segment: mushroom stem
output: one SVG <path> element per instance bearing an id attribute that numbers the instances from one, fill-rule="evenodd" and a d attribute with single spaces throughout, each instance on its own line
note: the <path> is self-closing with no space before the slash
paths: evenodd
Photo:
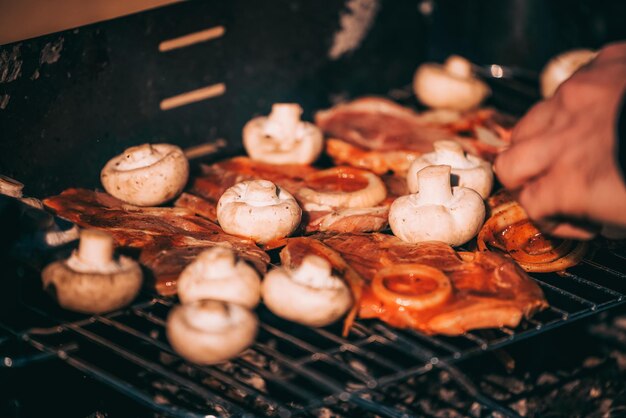
<path id="1" fill-rule="evenodd" d="M 197 259 L 200 262 L 210 267 L 211 270 L 216 277 L 221 277 L 233 271 L 236 262 L 234 253 L 229 249 L 216 247 L 211 251 L 205 251 L 200 254 Z"/>
<path id="2" fill-rule="evenodd" d="M 276 186 L 272 183 L 268 181 L 259 181 L 255 182 L 250 182 L 247 186 L 245 190 L 243 198 L 251 205 L 260 204 L 274 203 L 278 199 Z"/>
<path id="3" fill-rule="evenodd" d="M 470 62 L 464 58 L 457 55 L 453 55 L 448 57 L 444 64 L 446 72 L 457 77 L 464 78 L 468 78 L 472 76 L 472 68 Z"/>
<path id="4" fill-rule="evenodd" d="M 339 288 L 344 284 L 340 281 L 332 280 L 332 268 L 330 264 L 326 259 L 313 255 L 306 255 L 302 261 L 301 265 L 292 272 L 292 278 L 295 282 L 315 288 Z"/>
<path id="5" fill-rule="evenodd" d="M 114 245 L 112 236 L 102 231 L 86 229 L 81 232 L 78 253 L 79 260 L 90 263 L 96 266 L 107 265 L 105 264 L 110 263 L 113 258 Z"/>
<path id="6" fill-rule="evenodd" d="M 451 141 L 438 141 L 433 144 L 436 153 L 441 157 L 440 161 L 444 161 L 449 162 L 451 167 L 463 167 L 468 164 L 468 162 L 463 149 L 460 144 L 455 141 Z"/>
<path id="7" fill-rule="evenodd" d="M 151 144 L 147 143 L 136 147 L 133 153 L 129 153 L 127 158 L 132 161 L 139 161 L 144 159 L 154 154 L 154 149 Z"/>
<path id="8" fill-rule="evenodd" d="M 119 168 L 127 170 L 132 170 L 138 168 L 149 166 L 159 161 L 163 157 L 159 151 L 149 143 L 129 148 L 125 154 L 125 158 L 118 167 Z"/>
<path id="9" fill-rule="evenodd" d="M 301 122 L 300 118 L 302 114 L 303 110 L 298 104 L 288 103 L 277 103 L 272 106 L 272 110 L 269 116 L 265 129 L 266 134 L 285 142 L 290 143 L 294 141 L 296 137 L 298 127 Z"/>
<path id="10" fill-rule="evenodd" d="M 419 190 L 418 194 L 419 198 L 422 203 L 439 204 L 443 204 L 449 201 L 452 197 L 452 191 L 450 179 L 451 167 L 447 165 L 437 165 L 435 166 L 428 166 L 417 173 Z"/>

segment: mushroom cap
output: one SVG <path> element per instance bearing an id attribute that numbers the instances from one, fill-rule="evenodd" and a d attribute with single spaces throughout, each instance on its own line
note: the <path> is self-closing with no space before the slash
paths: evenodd
<path id="1" fill-rule="evenodd" d="M 272 240 L 288 236 L 297 228 L 301 219 L 302 211 L 295 199 L 289 192 L 279 188 L 271 182 L 266 180 L 252 180 L 239 183 L 228 189 L 220 198 L 217 205 L 217 214 L 218 222 L 226 233 L 249 238 L 259 243 L 266 243 Z"/>
<path id="2" fill-rule="evenodd" d="M 438 165 L 425 167 L 417 175 L 419 186 L 419 192 L 398 198 L 391 204 L 389 216 L 389 223 L 393 233 L 403 241 L 413 243 L 427 241 L 441 241 L 453 246 L 458 246 L 468 241 L 479 232 L 485 217 L 485 207 L 481 196 L 472 189 L 461 187 L 451 187 L 450 182 L 451 167 L 446 165 Z"/>
<path id="3" fill-rule="evenodd" d="M 98 314 L 115 310 L 128 305 L 138 294 L 142 284 L 142 273 L 138 264 L 132 259 L 121 256 L 118 262 L 119 270 L 101 273 L 90 271 L 76 271 L 68 264 L 67 260 L 60 260 L 49 265 L 42 271 L 42 277 L 44 289 L 52 294 L 63 308 L 81 313 Z"/>
<path id="4" fill-rule="evenodd" d="M 188 179 L 189 173 L 189 164 L 182 150 L 177 146 L 169 144 L 145 144 L 129 148 L 119 155 L 110 160 L 101 171 L 101 181 L 106 191 L 115 197 L 128 203 L 139 206 L 154 206 L 167 202 L 181 193 Z"/>
<path id="5" fill-rule="evenodd" d="M 453 198 L 448 205 L 432 204 L 420 204 L 413 195 L 404 196 L 395 200 L 390 208 L 389 223 L 394 235 L 406 242 L 414 243 L 426 241 L 441 241 L 453 246 L 462 245 L 477 235 L 483 223 L 485 215 L 485 207 L 481 196 L 473 190 L 467 188 L 453 187 Z M 459 216 L 462 212 L 466 216 Z"/>
<path id="6" fill-rule="evenodd" d="M 259 276 L 256 271 L 243 260 L 236 260 L 235 254 L 232 250 L 221 247 L 215 247 L 199 254 L 195 261 L 188 265 L 178 278 L 178 298 L 184 304 L 203 299 L 209 299 L 235 303 L 252 309 L 259 303 L 261 292 L 261 284 Z"/>
<path id="7" fill-rule="evenodd" d="M 574 74 L 579 69 L 595 58 L 598 52 L 588 49 L 575 49 L 560 54 L 554 57 L 549 61 L 541 72 L 540 79 L 541 93 L 544 98 L 548 98 L 552 96 L 560 85 Z"/>
<path id="8" fill-rule="evenodd" d="M 297 104 L 278 103 L 274 105 L 269 117 L 263 116 L 254 118 L 245 125 L 243 131 L 243 145 L 251 159 L 272 164 L 311 164 L 318 158 L 323 149 L 324 142 L 321 130 L 312 123 L 299 120 L 303 109 Z"/>
<path id="9" fill-rule="evenodd" d="M 267 273 L 263 281 L 262 288 L 263 300 L 267 307 L 274 313 L 283 318 L 312 327 L 321 327 L 331 324 L 343 316 L 352 307 L 352 296 L 348 287 L 340 278 L 332 276 L 331 266 L 325 259 L 309 255 L 303 260 L 302 265 L 292 271 L 282 268 L 276 268 Z"/>
<path id="10" fill-rule="evenodd" d="M 168 315 L 166 330 L 168 339 L 175 351 L 188 360 L 198 364 L 215 364 L 224 362 L 238 355 L 253 343 L 258 329 L 258 321 L 253 312 L 246 308 L 236 304 L 226 302 L 209 300 L 200 300 L 188 304 L 175 306 Z"/>
<path id="11" fill-rule="evenodd" d="M 419 66 L 415 73 L 413 81 L 413 89 L 420 102 L 429 107 L 439 109 L 448 109 L 464 111 L 477 107 L 491 92 L 487 85 L 472 74 L 470 62 L 459 56 L 450 56 L 444 65 L 433 63 L 426 63 Z"/>
<path id="12" fill-rule="evenodd" d="M 424 154 L 416 159 L 409 168 L 407 176 L 407 185 L 411 193 L 416 193 L 419 189 L 417 177 L 417 173 L 426 167 L 433 165 L 451 165 L 452 185 L 469 188 L 479 193 L 483 199 L 487 198 L 491 191 L 493 184 L 493 171 L 490 163 L 478 157 L 469 154 L 465 154 L 460 144 L 453 141 L 439 141 L 434 144 L 435 152 Z"/>

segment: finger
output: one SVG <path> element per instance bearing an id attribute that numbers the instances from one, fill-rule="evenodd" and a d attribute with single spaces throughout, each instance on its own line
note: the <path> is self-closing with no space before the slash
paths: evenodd
<path id="1" fill-rule="evenodd" d="M 523 186 L 519 194 L 519 202 L 524 208 L 531 219 L 536 220 L 554 217 L 565 217 L 569 219 L 580 219 L 587 218 L 588 214 L 589 200 L 589 195 L 580 184 L 580 182 L 572 177 L 564 176 L 564 169 L 559 166 L 555 166 L 545 173 Z"/>
<path id="2" fill-rule="evenodd" d="M 547 130 L 556 114 L 553 103 L 548 100 L 544 100 L 532 107 L 526 114 L 516 125 L 513 130 L 511 136 L 511 142 L 514 144 L 533 137 L 538 134 Z"/>
<path id="3" fill-rule="evenodd" d="M 553 229 L 549 234 L 557 237 L 576 240 L 590 240 L 594 238 L 597 234 L 597 227 L 589 225 L 590 226 L 583 226 L 572 223 L 565 222 L 559 225 Z"/>
<path id="4" fill-rule="evenodd" d="M 559 142 L 550 137 L 546 138 L 540 137 L 514 144 L 507 150 L 498 155 L 494 164 L 494 169 L 497 176 L 501 183 L 508 189 L 515 189 L 523 185 L 533 178 L 538 176 L 550 168 L 553 162 L 557 158 L 559 151 Z"/>
<path id="5" fill-rule="evenodd" d="M 563 207 L 562 196 L 552 177 L 548 174 L 540 177 L 534 181 L 530 182 L 523 187 L 518 196 L 518 201 L 526 211 L 529 217 L 535 221 L 541 221 L 545 219 L 562 215 Z"/>

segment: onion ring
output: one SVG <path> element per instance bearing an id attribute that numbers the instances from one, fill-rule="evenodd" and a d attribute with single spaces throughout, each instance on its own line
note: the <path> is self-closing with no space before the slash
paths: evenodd
<path id="1" fill-rule="evenodd" d="M 309 187 L 304 187 L 297 192 L 297 196 L 302 203 L 305 210 L 327 210 L 337 208 L 356 208 L 373 207 L 379 204 L 386 198 L 387 192 L 383 181 L 377 176 L 369 171 L 361 170 L 349 167 L 335 167 L 330 169 L 321 171 L 305 177 L 305 184 L 314 184 L 321 181 L 325 178 L 330 178 L 329 183 L 336 182 L 342 182 L 347 184 L 356 183 L 360 180 L 364 184 L 363 187 L 357 190 L 342 190 L 341 185 L 334 187 L 330 184 L 330 190 L 315 190 Z"/>
<path id="2" fill-rule="evenodd" d="M 401 264 L 387 267 L 382 269 L 376 273 L 371 283 L 372 292 L 383 302 L 397 305 L 415 310 L 422 310 L 435 307 L 443 303 L 449 298 L 452 293 L 452 286 L 450 280 L 441 270 L 422 264 L 414 263 L 416 264 Z M 387 279 L 391 276 L 408 276 L 411 281 L 418 280 L 428 280 L 435 283 L 435 288 L 419 294 L 413 292 L 411 293 L 392 290 L 388 286 Z M 414 290 L 409 287 L 409 290 Z"/>
<path id="3" fill-rule="evenodd" d="M 551 242 L 534 226 L 521 206 L 517 202 L 511 201 L 500 205 L 493 209 L 491 217 L 486 221 L 477 237 L 477 246 L 479 251 L 486 251 L 492 248 L 498 249 L 506 253 L 522 267 L 526 272 L 552 272 L 559 271 L 578 264 L 584 256 L 588 247 L 586 243 L 569 240 L 561 240 L 555 245 Z"/>

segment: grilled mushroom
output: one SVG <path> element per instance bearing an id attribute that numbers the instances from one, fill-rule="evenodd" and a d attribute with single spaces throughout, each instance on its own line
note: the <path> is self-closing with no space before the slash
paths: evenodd
<path id="1" fill-rule="evenodd" d="M 236 260 L 235 254 L 230 248 L 216 247 L 204 251 L 198 255 L 195 261 L 188 265 L 178 278 L 178 294 L 180 301 L 184 304 L 203 299 L 210 299 L 236 303 L 252 309 L 257 305 L 260 299 L 261 287 L 260 279 L 256 271 L 243 260 Z"/>
<path id="2" fill-rule="evenodd" d="M 429 63 L 422 64 L 417 70 L 414 76 L 413 87 L 415 93 L 420 102 L 430 107 L 463 111 L 477 107 L 490 93 L 489 87 L 473 75 L 471 64 L 468 60 L 460 56 L 452 55 L 443 64 Z"/>
<path id="3" fill-rule="evenodd" d="M 298 104 L 286 103 L 278 103 L 273 105 L 271 113 L 268 117 L 257 117 L 248 122 L 243 129 L 243 144 L 249 156 L 254 160 L 274 164 L 309 164 L 315 161 L 321 153 L 323 146 L 323 136 L 321 130 L 312 123 L 301 121 L 302 108 Z"/>
<path id="4" fill-rule="evenodd" d="M 124 153 L 113 158 L 106 164 L 101 173 L 101 181 L 106 191 L 115 197 L 128 203 L 139 206 L 154 206 L 167 202 L 181 193 L 188 179 L 189 173 L 189 164 L 183 152 L 179 147 L 169 144 L 145 144 L 129 148 Z"/>
<path id="5" fill-rule="evenodd" d="M 168 315 L 166 331 L 168 339 L 175 351 L 188 360 L 200 364 L 217 364 L 228 360 L 238 355 L 253 343 L 258 329 L 258 321 L 253 312 L 246 308 L 236 304 L 225 302 L 209 300 L 200 300 L 189 304 L 175 306 Z"/>
<path id="6" fill-rule="evenodd" d="M 413 243 L 432 240 L 441 241 L 453 246 L 458 246 L 468 241 L 478 233 L 485 217 L 485 208 L 481 196 L 473 190 L 465 187 L 451 187 L 450 180 L 451 167 L 444 165 L 424 167 L 417 175 L 419 192 L 396 199 L 390 208 L 389 221 L 393 233 L 403 241 Z"/>
<path id="7" fill-rule="evenodd" d="M 136 296 L 141 288 L 142 280 L 142 273 L 138 264 L 132 259 L 122 256 L 117 259 L 113 257 L 113 239 L 109 234 L 96 230 L 83 230 L 81 233 L 78 251 L 74 251 L 69 259 L 57 261 L 47 266 L 42 272 L 42 276 L 44 288 L 56 297 L 60 305 L 66 309 L 84 313 L 101 313 L 118 309 L 130 303 Z"/>
<path id="8" fill-rule="evenodd" d="M 300 223 L 302 211 L 293 196 L 288 192 L 279 188 L 271 182 L 266 180 L 253 180 L 239 183 L 227 190 L 218 201 L 217 210 L 217 218 L 224 231 L 231 234 L 249 238 L 259 243 L 266 243 L 272 240 L 284 237 L 292 233 Z"/>
<path id="9" fill-rule="evenodd" d="M 300 266 L 291 271 L 284 268 L 277 268 L 272 270 L 265 276 L 262 286 L 262 293 L 264 302 L 269 309 L 280 317 L 309 326 L 318 327 L 325 326 L 336 321 L 348 311 L 352 304 L 352 297 L 349 289 L 342 279 L 333 275 L 330 263 L 323 258 L 309 254 L 303 260 Z"/>
<path id="10" fill-rule="evenodd" d="M 434 152 L 425 154 L 415 160 L 410 167 L 407 176 L 407 184 L 410 192 L 415 193 L 419 190 L 417 178 L 417 173 L 427 166 L 436 165 L 447 165 L 451 166 L 451 173 L 458 186 L 465 187 L 472 189 L 479 193 L 484 199 L 489 196 L 493 183 L 493 171 L 489 163 L 475 156 L 465 154 L 460 144 L 454 141 L 438 141 L 434 143 Z"/>
<path id="11" fill-rule="evenodd" d="M 577 49 L 562 53 L 551 59 L 546 65 L 542 71 L 540 77 L 541 93 L 544 98 L 549 98 L 555 93 L 560 84 L 568 79 L 579 69 L 595 58 L 597 52 L 587 49 Z"/>

